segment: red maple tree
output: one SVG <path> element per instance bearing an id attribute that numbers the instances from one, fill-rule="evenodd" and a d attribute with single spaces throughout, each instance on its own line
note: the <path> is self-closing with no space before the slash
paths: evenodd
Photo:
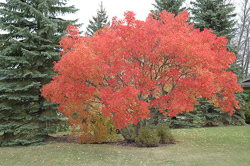
<path id="1" fill-rule="evenodd" d="M 226 70 L 234 63 L 236 58 L 233 52 L 228 52 L 226 46 L 228 40 L 224 37 L 218 37 L 210 30 L 206 29 L 202 32 L 198 29 L 194 29 L 192 24 L 187 23 L 188 15 L 187 11 L 182 12 L 175 17 L 174 14 L 163 11 L 157 20 L 150 14 L 145 21 L 136 20 L 134 12 L 125 12 L 125 19 L 120 20 L 113 18 L 111 27 L 106 27 L 96 33 L 91 37 L 86 36 L 81 37 L 77 28 L 72 26 L 68 26 L 68 35 L 62 39 L 61 44 L 63 49 L 62 53 L 62 59 L 56 64 L 54 68 L 58 73 L 49 84 L 45 85 L 42 90 L 42 95 L 53 102 L 60 104 L 59 110 L 68 117 L 71 124 L 80 125 L 88 118 L 90 108 L 101 111 L 104 117 L 112 117 L 112 120 L 118 129 L 127 126 L 131 123 L 136 125 L 143 120 L 152 118 L 158 112 L 165 116 L 169 115 L 172 117 L 179 113 L 193 111 L 194 104 L 198 104 L 196 99 L 201 97 L 205 98 L 215 106 L 220 107 L 223 112 L 227 112 L 232 116 L 234 108 L 240 108 L 234 94 L 242 91 L 241 86 L 237 82 L 237 78 L 235 74 Z M 157 111 L 153 115 L 149 112 L 152 107 Z M 77 119 L 71 116 L 77 111 Z M 73 102 L 74 107 L 69 107 Z"/>

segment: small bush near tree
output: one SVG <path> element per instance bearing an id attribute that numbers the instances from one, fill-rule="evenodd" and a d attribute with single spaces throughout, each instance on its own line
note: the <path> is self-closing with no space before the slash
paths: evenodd
<path id="1" fill-rule="evenodd" d="M 160 125 L 156 130 L 157 133 L 160 138 L 160 143 L 171 143 L 175 141 L 174 137 L 171 133 L 169 126 L 165 125 Z"/>
<path id="2" fill-rule="evenodd" d="M 153 129 L 151 129 L 147 127 L 141 127 L 139 131 L 138 135 L 135 139 L 135 142 L 139 145 L 143 147 L 153 147 L 158 146 L 161 139 L 160 135 L 159 137 L 157 131 Z"/>
<path id="3" fill-rule="evenodd" d="M 244 92 L 247 96 L 246 104 L 245 104 L 243 108 L 245 117 L 245 122 L 248 124 L 250 124 L 250 90 L 244 90 Z"/>
<path id="4" fill-rule="evenodd" d="M 79 136 L 79 143 L 100 143 L 112 141 L 118 139 L 118 136 L 114 126 L 112 122 L 111 118 L 106 118 L 99 112 L 95 112 L 90 114 L 89 115 L 87 120 L 88 122 L 87 123 L 83 123 L 81 129 L 82 130 L 75 130 L 73 133 Z"/>
<path id="5" fill-rule="evenodd" d="M 112 121 L 113 120 L 109 117 L 104 117 L 102 113 L 99 110 L 100 105 L 96 104 L 93 104 L 91 108 L 88 108 L 88 112 L 83 112 L 82 110 L 83 108 L 81 104 L 77 104 L 73 102 L 72 103 L 68 103 L 67 107 L 61 112 L 68 117 L 69 124 L 73 129 L 72 135 L 73 134 L 78 136 L 79 143 L 101 143 L 118 139 L 116 128 Z"/>

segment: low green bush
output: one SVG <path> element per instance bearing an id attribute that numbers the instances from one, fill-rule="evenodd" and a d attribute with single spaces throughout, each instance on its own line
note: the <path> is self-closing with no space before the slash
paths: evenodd
<path id="1" fill-rule="evenodd" d="M 160 137 L 158 135 L 157 131 L 149 128 L 147 127 L 142 127 L 139 131 L 138 135 L 135 139 L 135 142 L 141 146 L 144 147 L 154 147 L 159 145 Z"/>
<path id="2" fill-rule="evenodd" d="M 160 143 L 168 143 L 175 142 L 174 136 L 172 135 L 170 130 L 169 126 L 165 125 L 160 125 L 156 130 L 157 133 L 160 138 Z"/>
<path id="3" fill-rule="evenodd" d="M 250 124 L 250 114 L 249 107 L 246 111 L 245 109 L 245 123 Z"/>

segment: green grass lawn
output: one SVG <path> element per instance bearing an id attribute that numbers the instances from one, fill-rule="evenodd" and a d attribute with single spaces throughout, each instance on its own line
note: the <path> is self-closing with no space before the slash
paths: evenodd
<path id="1" fill-rule="evenodd" d="M 103 144 L 96 144 L 88 145 L 84 144 L 60 143 L 53 143 L 40 146 L 20 147 L 16 147 L 0 148 L 0 165 L 7 166 L 18 165 L 16 166 L 54 165 L 90 165 L 94 166 L 99 165 L 130 165 L 128 166 L 137 165 L 174 165 L 179 166 L 183 165 L 196 166 L 250 166 L 250 125 L 247 126 L 240 126 L 222 127 L 210 128 L 188 129 L 176 129 L 172 131 L 179 143 L 175 145 L 170 145 L 153 148 L 146 148 L 128 147 Z"/>

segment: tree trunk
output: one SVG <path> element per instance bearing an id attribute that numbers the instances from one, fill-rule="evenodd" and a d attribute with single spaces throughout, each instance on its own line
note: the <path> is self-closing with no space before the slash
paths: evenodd
<path id="1" fill-rule="evenodd" d="M 138 123 L 135 127 L 134 134 L 137 135 L 138 135 L 140 127 L 141 127 L 141 121 L 139 122 Z"/>

